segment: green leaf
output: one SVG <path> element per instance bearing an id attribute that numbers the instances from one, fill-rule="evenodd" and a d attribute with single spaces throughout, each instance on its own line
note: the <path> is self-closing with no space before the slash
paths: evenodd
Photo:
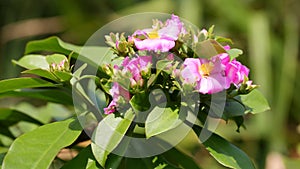
<path id="1" fill-rule="evenodd" d="M 82 129 L 78 121 L 73 119 L 68 119 L 68 120 L 57 122 L 51 123 L 40 127 L 30 132 L 26 133 L 22 135 L 14 141 L 4 159 L 2 167 L 4 169 L 20 168 L 25 169 L 41 169 L 48 168 L 55 157 L 60 150 L 65 147 L 73 143 L 80 134 Z"/>
<path id="2" fill-rule="evenodd" d="M 0 108 L 0 134 L 2 134 L 12 138 L 14 138 L 14 136 L 9 129 L 9 127 L 16 124 L 21 121 L 25 121 L 41 125 L 44 124 L 32 116 L 27 115 L 22 112 L 13 109 L 5 108 Z"/>
<path id="3" fill-rule="evenodd" d="M 59 89 L 20 89 L 22 90 L 15 91 L 11 91 L 0 93 L 0 98 L 11 97 L 21 97 L 34 98 L 43 100 L 51 102 L 58 103 L 66 105 L 73 105 L 72 95 L 71 94 Z"/>
<path id="4" fill-rule="evenodd" d="M 149 93 L 144 92 L 140 92 L 140 93 L 134 95 L 129 102 L 131 105 L 135 112 L 141 111 L 145 111 L 149 109 L 150 107 L 149 97 Z"/>
<path id="5" fill-rule="evenodd" d="M 246 106 L 247 112 L 250 112 L 254 114 L 259 113 L 266 111 L 270 109 L 270 107 L 267 100 L 266 99 L 260 91 L 256 89 L 255 89 L 249 93 L 250 94 L 236 96 L 235 98 L 241 102 Z"/>
<path id="6" fill-rule="evenodd" d="M 237 126 L 237 130 L 235 131 L 240 132 L 240 128 L 241 126 L 245 128 L 244 123 L 244 116 L 236 116 L 231 118 L 234 122 L 235 120 L 235 122 Z"/>
<path id="7" fill-rule="evenodd" d="M 176 149 L 172 150 L 171 148 L 171 152 L 167 152 L 162 155 L 167 157 L 171 162 L 177 164 L 181 164 L 178 166 L 186 166 L 183 168 L 187 168 L 196 169 L 200 168 L 199 164 L 197 164 L 197 156 L 196 156 L 201 150 L 201 143 L 198 137 L 191 127 L 184 123 L 181 123 L 179 126 L 161 134 L 157 135 L 157 137 L 161 139 L 174 146 Z M 181 160 L 178 161 L 178 159 L 185 159 L 185 161 Z"/>
<path id="8" fill-rule="evenodd" d="M 38 69 L 38 68 L 47 70 L 48 68 L 49 70 L 49 65 L 46 60 L 45 56 L 41 55 L 33 54 L 29 55 L 26 55 L 24 56 L 20 59 L 18 61 L 14 60 L 12 62 L 24 68 L 29 69 Z"/>
<path id="9" fill-rule="evenodd" d="M 72 74 L 68 72 L 59 71 L 55 71 L 53 72 L 56 76 L 57 77 L 61 80 L 59 81 L 66 82 L 67 82 L 71 80 L 72 76 Z"/>
<path id="10" fill-rule="evenodd" d="M 26 47 L 25 52 L 25 54 L 29 54 L 29 53 L 45 51 L 52 52 L 60 53 L 65 55 L 69 55 L 72 51 L 73 52 L 75 53 L 71 55 L 74 59 L 78 59 L 94 67 L 98 67 L 101 62 L 105 63 L 106 61 L 110 62 L 113 55 L 114 55 L 112 51 L 111 51 L 109 47 L 89 46 L 87 46 L 83 47 L 71 44 L 63 41 L 57 37 L 53 36 L 46 39 L 38 40 L 29 42 Z M 79 53 L 82 56 L 78 57 Z"/>
<path id="11" fill-rule="evenodd" d="M 68 55 L 73 51 L 79 53 L 81 49 L 81 47 L 68 43 L 64 42 L 60 39 L 57 37 L 53 36 L 46 39 L 40 40 L 31 41 L 26 45 L 25 54 L 27 54 L 35 52 L 47 51 L 54 52 L 58 52 L 63 54 Z"/>
<path id="12" fill-rule="evenodd" d="M 196 160 L 194 160 L 188 156 L 182 153 L 174 148 L 171 149 L 161 155 L 167 160 L 167 161 L 173 163 L 171 164 L 175 164 L 181 168 L 188 169 L 200 169 L 201 167 L 196 162 Z M 178 160 L 179 159 L 181 160 Z"/>
<path id="13" fill-rule="evenodd" d="M 234 60 L 233 59 L 238 57 L 238 56 L 243 54 L 243 51 L 239 49 L 233 48 L 229 50 L 227 50 L 228 55 L 229 53 L 230 59 L 230 60 Z"/>
<path id="14" fill-rule="evenodd" d="M 43 69 L 29 69 L 31 70 L 26 70 L 21 73 L 26 74 L 32 74 L 42 77 L 55 81 L 57 81 L 58 83 L 59 79 L 53 75 L 50 71 Z"/>
<path id="15" fill-rule="evenodd" d="M 0 168 L 2 168 L 3 159 L 4 159 L 6 153 L 1 153 L 0 156 Z"/>
<path id="16" fill-rule="evenodd" d="M 119 117 L 115 117 L 115 115 L 111 114 L 105 117 L 98 125 L 93 135 L 93 139 L 95 143 L 92 143 L 92 150 L 94 155 L 96 159 L 103 168 L 107 159 L 107 157 L 110 153 L 112 151 L 116 148 L 121 141 L 128 129 L 131 124 L 131 123 L 135 116 L 131 108 L 125 114 L 124 118 Z"/>
<path id="17" fill-rule="evenodd" d="M 149 158 L 123 158 L 122 162 L 120 166 L 122 166 L 122 168 L 127 168 L 134 169 L 132 168 L 141 169 L 155 169 L 155 167 L 152 163 L 152 160 Z"/>
<path id="18" fill-rule="evenodd" d="M 173 63 L 171 62 L 173 61 L 167 60 L 160 60 L 158 61 L 157 61 L 156 65 L 156 69 L 158 69 L 157 74 L 162 71 L 167 69 L 165 68 Z"/>
<path id="19" fill-rule="evenodd" d="M 146 137 L 149 138 L 156 135 L 160 134 L 174 128 L 183 122 L 180 120 L 179 119 L 178 109 L 174 110 L 173 110 L 169 107 L 161 107 L 157 106 L 153 108 L 153 109 L 149 114 L 147 118 L 145 123 L 145 127 Z"/>
<path id="20" fill-rule="evenodd" d="M 115 169 L 113 168 L 118 168 L 118 166 L 119 166 L 121 162 L 124 157 L 122 156 L 121 156 L 111 153 L 110 155 L 109 153 L 105 166 L 105 168 L 110 168 Z"/>
<path id="21" fill-rule="evenodd" d="M 212 133 L 212 135 L 203 143 L 206 148 L 213 157 L 221 164 L 227 167 L 237 169 L 255 169 L 254 165 L 248 156 L 241 150 L 223 138 L 216 134 Z"/>
<path id="22" fill-rule="evenodd" d="M 18 89 L 28 88 L 45 87 L 54 87 L 58 86 L 54 84 L 41 79 L 35 78 L 31 78 L 27 77 L 29 78 L 14 78 L 0 81 L 0 87 L 1 85 L 0 92 L 1 93 L 9 91 L 12 91 Z"/>
<path id="23" fill-rule="evenodd" d="M 7 108 L 0 108 L 0 119 L 1 125 L 8 126 L 15 124 L 20 121 L 25 121 L 42 125 L 43 123 L 35 118 L 16 110 Z"/>
<path id="24" fill-rule="evenodd" d="M 228 100 L 225 105 L 223 117 L 226 121 L 227 120 L 230 118 L 238 116 L 241 116 L 245 114 L 245 110 L 244 106 L 240 103 L 236 101 L 232 100 Z"/>
<path id="25" fill-rule="evenodd" d="M 195 50 L 196 55 L 199 57 L 206 58 L 210 58 L 217 55 L 222 53 L 226 53 L 226 52 L 222 46 L 216 41 L 211 39 L 196 43 Z"/>
<path id="26" fill-rule="evenodd" d="M 51 55 L 47 55 L 46 58 L 47 63 L 50 65 L 54 63 L 55 64 L 60 64 L 63 60 L 67 60 L 67 57 L 65 55 L 59 54 L 53 54 Z"/>
<path id="27" fill-rule="evenodd" d="M 222 42 L 227 43 L 233 44 L 232 40 L 231 39 L 219 36 L 216 36 L 215 39 L 217 42 L 222 43 Z"/>
<path id="28" fill-rule="evenodd" d="M 70 161 L 69 161 L 60 169 L 74 169 L 78 168 L 82 169 L 86 169 L 92 166 L 91 165 L 90 163 L 94 162 L 92 161 L 96 162 L 96 160 L 93 155 L 92 153 L 91 146 L 89 146 L 80 151 L 80 152 L 77 156 Z"/>

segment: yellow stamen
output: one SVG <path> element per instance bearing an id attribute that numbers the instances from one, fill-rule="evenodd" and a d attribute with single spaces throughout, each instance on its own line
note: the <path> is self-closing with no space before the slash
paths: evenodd
<path id="1" fill-rule="evenodd" d="M 157 31 L 154 31 L 147 33 L 149 38 L 151 39 L 155 39 L 159 38 L 158 32 Z"/>
<path id="2" fill-rule="evenodd" d="M 214 64 L 210 62 L 208 63 L 201 64 L 201 66 L 199 68 L 200 74 L 205 77 L 209 76 L 214 67 Z"/>

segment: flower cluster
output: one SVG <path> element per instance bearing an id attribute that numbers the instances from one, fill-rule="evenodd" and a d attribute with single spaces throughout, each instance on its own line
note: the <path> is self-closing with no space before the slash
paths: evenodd
<path id="1" fill-rule="evenodd" d="M 131 97 L 130 90 L 139 89 L 144 87 L 144 80 L 145 76 L 150 73 L 150 69 L 152 64 L 152 57 L 150 56 L 140 56 L 140 57 L 129 59 L 131 58 L 127 57 L 122 61 L 121 67 L 115 65 L 114 68 L 114 72 L 117 72 L 118 76 L 115 76 L 112 88 L 110 89 L 110 93 L 113 98 L 113 99 L 107 108 L 104 109 L 105 113 L 108 114 L 115 112 L 117 107 L 118 103 L 127 102 L 129 101 Z"/>
<path id="2" fill-rule="evenodd" d="M 217 38 L 213 35 L 212 30 L 208 31 L 204 29 L 195 33 L 185 27 L 177 15 L 173 15 L 164 23 L 155 19 L 153 27 L 136 31 L 126 38 L 124 34 L 110 34 L 110 36 L 106 36 L 107 43 L 112 47 L 116 55 L 124 58 L 120 66 L 114 64 L 113 68 L 112 87 L 109 94 L 113 97 L 108 107 L 104 109 L 106 115 L 116 112 L 120 106 L 129 102 L 132 96 L 140 92 L 148 91 L 151 86 L 159 86 L 163 89 L 172 87 L 172 79 L 179 79 L 181 85 L 188 85 L 192 86 L 193 91 L 202 94 L 213 94 L 233 87 L 238 90 L 242 84 L 250 86 L 249 91 L 251 87 L 251 83 L 247 82 L 249 73 L 249 69 L 236 60 L 237 56 L 233 56 L 229 45 L 219 43 Z M 160 69 L 168 69 L 162 77 L 160 81 L 156 80 L 162 72 L 155 69 L 162 60 L 169 64 Z M 180 58 L 184 63 L 178 64 L 174 57 Z M 206 51 L 207 46 L 212 47 L 213 51 Z M 183 90 L 177 86 L 176 90 Z"/>
<path id="3" fill-rule="evenodd" d="M 195 85 L 196 90 L 203 94 L 211 94 L 216 93 L 229 88 L 233 83 L 237 88 L 244 80 L 244 79 L 248 77 L 249 71 L 247 67 L 243 65 L 235 59 L 230 61 L 230 56 L 226 53 L 224 53 L 213 57 L 209 59 L 201 58 L 189 58 L 185 59 L 184 64 L 183 62 L 184 67 L 181 73 L 183 80 L 184 78 L 184 83 L 191 84 Z"/>

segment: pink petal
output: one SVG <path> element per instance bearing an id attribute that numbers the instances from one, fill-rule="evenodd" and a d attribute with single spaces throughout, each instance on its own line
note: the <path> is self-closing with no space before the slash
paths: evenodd
<path id="1" fill-rule="evenodd" d="M 146 39 L 144 40 L 134 39 L 135 45 L 137 49 L 142 50 L 150 50 L 157 51 L 166 52 L 173 48 L 175 46 L 175 42 L 170 40 L 164 39 Z"/>
<path id="2" fill-rule="evenodd" d="M 198 89 L 199 87 L 199 92 L 203 94 L 211 94 L 219 92 L 223 90 L 224 88 L 224 84 L 221 84 L 219 80 L 211 77 L 205 77 L 207 78 L 202 78 L 199 83 L 198 86 L 199 84 Z"/>
<path id="3" fill-rule="evenodd" d="M 200 60 L 198 59 L 190 58 L 186 58 L 183 64 L 184 67 L 182 71 L 181 70 L 181 75 L 185 82 L 190 84 L 196 82 L 197 80 L 198 82 L 201 77 L 201 76 L 199 72 Z"/>

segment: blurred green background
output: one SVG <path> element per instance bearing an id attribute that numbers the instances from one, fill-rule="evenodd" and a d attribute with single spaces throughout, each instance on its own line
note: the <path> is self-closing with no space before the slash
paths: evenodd
<path id="1" fill-rule="evenodd" d="M 258 168 L 275 169 L 297 169 L 300 165 L 300 64 L 299 46 L 300 30 L 300 0 L 184 0 L 74 0 L 25 0 L 0 0 L 0 79 L 19 77 L 22 69 L 12 64 L 10 60 L 20 58 L 23 54 L 26 43 L 31 40 L 45 38 L 52 35 L 57 35 L 65 41 L 80 45 L 84 44 L 89 37 L 102 26 L 111 21 L 120 17 L 140 12 L 153 12 L 174 13 L 196 25 L 201 28 L 208 28 L 215 24 L 215 33 L 230 38 L 235 42 L 232 46 L 244 49 L 244 55 L 239 59 L 251 69 L 250 75 L 254 82 L 261 85 L 260 89 L 269 100 L 271 107 L 270 111 L 246 118 L 246 130 L 236 133 L 234 124 L 222 124 L 218 129 L 218 133 L 233 142 L 244 150 L 255 162 Z M 205 168 L 223 168 L 219 165 L 205 156 L 200 160 Z M 2 100 L 0 104 L 9 105 L 14 103 L 9 103 Z"/>

